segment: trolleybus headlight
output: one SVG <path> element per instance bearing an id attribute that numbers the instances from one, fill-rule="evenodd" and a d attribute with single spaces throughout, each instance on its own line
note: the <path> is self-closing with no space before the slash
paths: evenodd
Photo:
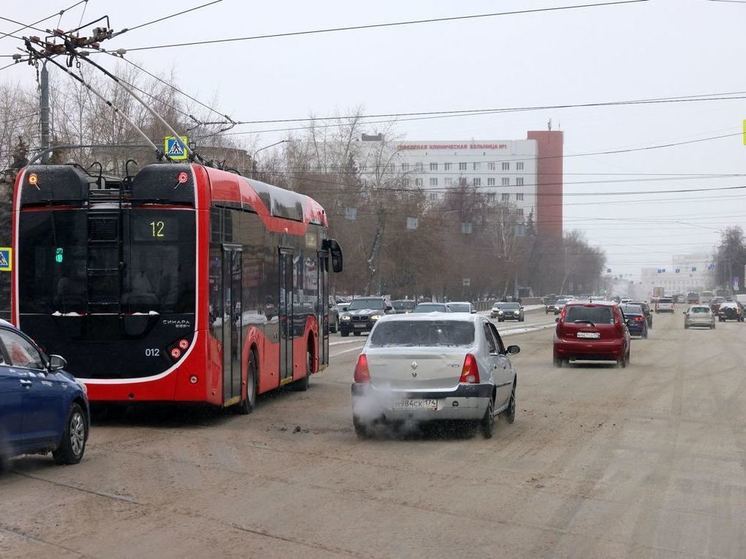
<path id="1" fill-rule="evenodd" d="M 183 351 L 185 351 L 189 346 L 189 341 L 185 339 L 181 339 L 178 343 L 178 347 Z"/>
<path id="2" fill-rule="evenodd" d="M 170 354 L 173 359 L 176 360 L 180 358 L 182 354 L 181 350 L 177 347 L 170 349 Z"/>

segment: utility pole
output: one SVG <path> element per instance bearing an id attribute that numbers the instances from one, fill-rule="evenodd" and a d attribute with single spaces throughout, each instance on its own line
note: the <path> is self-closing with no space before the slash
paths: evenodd
<path id="1" fill-rule="evenodd" d="M 41 150 L 47 150 L 50 146 L 50 118 L 49 95 L 49 83 L 48 72 L 46 66 L 46 62 L 43 62 L 40 77 L 40 108 L 41 140 Z M 48 152 L 43 152 L 42 160 L 42 164 L 48 163 L 50 155 Z"/>

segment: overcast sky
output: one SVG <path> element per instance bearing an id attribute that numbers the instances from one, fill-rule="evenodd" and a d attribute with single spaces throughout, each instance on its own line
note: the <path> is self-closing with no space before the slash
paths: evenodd
<path id="1" fill-rule="evenodd" d="M 237 119 L 248 120 L 331 115 L 361 107 L 368 113 L 378 113 L 565 104 L 745 91 L 743 23 L 746 19 L 746 3 L 693 0 L 652 0 L 646 3 L 389 28 L 134 52 L 127 56 L 154 73 L 175 71 L 180 87 Z M 671 255 L 711 250 L 724 226 L 742 223 L 746 217 L 746 191 L 610 196 L 595 193 L 746 185 L 746 177 L 710 178 L 690 177 L 699 174 L 746 173 L 746 148 L 739 133 L 746 114 L 745 100 L 602 108 L 582 108 L 399 122 L 395 131 L 406 139 L 524 139 L 527 129 L 545 129 L 548 120 L 564 131 L 566 155 L 656 145 L 730 134 L 734 136 L 668 148 L 609 155 L 568 157 L 565 162 L 565 230 L 581 229 L 590 243 L 605 249 L 612 272 L 639 275 L 639 267 L 670 263 Z M 296 1 L 252 2 L 225 0 L 219 4 L 125 34 L 109 43 L 109 49 L 383 22 L 592 3 L 575 0 L 429 1 Z M 204 2 L 88 1 L 85 21 L 107 13 L 114 29 L 133 26 Z M 75 2 L 2 0 L 2 16 L 30 23 Z M 33 83 L 33 73 L 27 65 L 0 72 L 0 82 Z M 257 147 L 285 138 L 287 131 L 237 136 Z M 79 22 L 82 5 L 64 15 L 60 27 L 69 29 Z M 18 41 L 8 38 L 0 40 L 0 54 L 12 53 Z M 12 23 L 0 22 L 0 31 L 13 31 Z M 239 131 L 276 128 L 265 125 Z M 371 133 L 382 125 L 370 125 Z"/>

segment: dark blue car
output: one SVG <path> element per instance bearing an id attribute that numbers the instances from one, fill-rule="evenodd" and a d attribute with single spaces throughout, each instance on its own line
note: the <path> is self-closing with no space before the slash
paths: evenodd
<path id="1" fill-rule="evenodd" d="M 648 338 L 648 327 L 647 318 L 641 305 L 630 304 L 621 305 L 621 307 L 630 335 L 635 336 L 639 336 L 642 338 Z"/>
<path id="2" fill-rule="evenodd" d="M 33 341 L 7 322 L 0 320 L 0 469 L 11 457 L 24 454 L 52 452 L 55 461 L 59 464 L 74 464 L 81 461 L 88 436 L 90 411 L 85 386 L 63 370 L 66 365 L 64 358 L 54 355 L 48 357 Z"/>

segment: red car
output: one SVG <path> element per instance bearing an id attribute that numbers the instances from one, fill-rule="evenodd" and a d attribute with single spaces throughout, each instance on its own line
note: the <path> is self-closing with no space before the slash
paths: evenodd
<path id="1" fill-rule="evenodd" d="M 630 358 L 630 334 L 619 306 L 612 302 L 593 302 L 589 303 L 573 302 L 566 304 L 558 319 L 554 337 L 553 350 L 554 366 L 559 367 L 568 365 L 570 361 L 614 361 L 618 366 L 626 367 Z"/>

